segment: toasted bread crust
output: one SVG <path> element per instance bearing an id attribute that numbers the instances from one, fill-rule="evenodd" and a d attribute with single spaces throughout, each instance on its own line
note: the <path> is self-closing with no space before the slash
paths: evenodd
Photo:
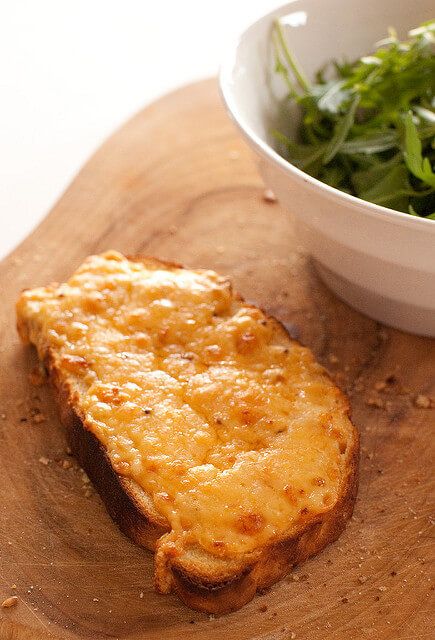
<path id="1" fill-rule="evenodd" d="M 66 439 L 73 453 L 97 489 L 110 515 L 124 534 L 140 545 L 150 550 L 156 550 L 155 582 L 157 590 L 163 593 L 174 591 L 185 604 L 194 609 L 214 614 L 228 613 L 241 607 L 252 599 L 257 591 L 267 588 L 285 575 L 296 565 L 317 553 L 339 537 L 352 513 L 357 492 L 358 478 L 359 442 L 356 430 L 348 455 L 347 476 L 342 486 L 341 497 L 330 510 L 307 518 L 296 534 L 228 563 L 228 569 L 214 573 L 197 567 L 195 562 L 184 557 L 165 558 L 159 562 L 158 542 L 170 529 L 167 523 L 155 510 L 150 499 L 134 481 L 120 475 L 114 470 L 106 450 L 97 438 L 87 427 L 77 409 L 77 402 L 73 388 L 63 377 L 61 366 L 55 353 L 49 348 L 42 358 L 59 408 L 60 417 L 66 431 Z M 285 333 L 292 340 L 284 326 L 273 317 L 268 316 L 280 333 Z M 180 266 L 151 258 L 140 257 L 128 258 L 138 261 L 154 260 L 169 267 Z M 244 301 L 238 294 L 233 294 L 238 300 Z"/>
<path id="2" fill-rule="evenodd" d="M 98 439 L 84 424 L 74 407 L 74 393 L 67 383 L 63 382 L 59 366 L 53 353 L 49 349 L 44 360 L 44 365 L 48 374 L 49 381 L 53 389 L 62 424 L 65 428 L 66 439 L 74 455 L 91 480 L 102 498 L 108 512 L 124 534 L 133 539 L 136 543 L 153 551 L 158 539 L 170 530 L 159 515 L 146 510 L 137 485 L 128 479 L 115 472 L 105 449 Z"/>
<path id="3" fill-rule="evenodd" d="M 345 488 L 340 499 L 331 510 L 318 515 L 312 519 L 295 535 L 264 548 L 259 556 L 229 580 L 210 582 L 205 581 L 191 571 L 186 571 L 180 561 L 174 561 L 172 568 L 173 590 L 190 607 L 213 614 L 226 613 L 236 610 L 251 600 L 257 592 L 272 585 L 286 575 L 291 569 L 319 552 L 340 536 L 352 514 L 357 493 L 358 484 L 359 442 L 356 438 L 351 454 L 349 469 Z"/>

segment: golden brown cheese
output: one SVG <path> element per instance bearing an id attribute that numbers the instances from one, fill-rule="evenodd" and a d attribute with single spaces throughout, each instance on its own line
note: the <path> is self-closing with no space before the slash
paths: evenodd
<path id="1" fill-rule="evenodd" d="M 346 415 L 345 401 L 309 351 L 290 339 L 259 310 L 234 299 L 229 282 L 212 271 L 194 271 L 165 266 L 155 261 L 133 262 L 114 252 L 88 258 L 67 283 L 24 292 L 18 304 L 18 316 L 31 329 L 27 338 L 35 343 L 42 358 L 49 347 L 59 356 L 62 369 L 79 391 L 78 404 L 83 422 L 104 444 L 116 471 L 135 480 L 151 496 L 158 512 L 166 518 L 173 531 L 171 538 L 181 544 L 198 543 L 211 553 L 224 556 L 250 551 L 272 540 L 289 536 L 302 519 L 333 507 L 343 482 L 346 443 L 352 438 L 352 427 Z"/>

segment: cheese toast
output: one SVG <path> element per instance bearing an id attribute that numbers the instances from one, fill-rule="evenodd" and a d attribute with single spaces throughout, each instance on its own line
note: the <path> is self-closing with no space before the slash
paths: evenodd
<path id="1" fill-rule="evenodd" d="M 137 543 L 155 552 L 155 587 L 161 593 L 175 592 L 189 607 L 215 614 L 235 610 L 286 574 L 290 569 L 338 538 L 351 514 L 357 490 L 358 435 L 349 418 L 348 401 L 308 350 L 290 338 L 283 325 L 233 292 L 230 281 L 210 270 L 191 270 L 153 258 L 129 258 L 112 251 L 87 258 L 67 282 L 24 291 L 17 303 L 17 327 L 24 344 L 33 343 L 53 385 L 68 443 L 100 494 L 109 512 L 122 531 Z"/>

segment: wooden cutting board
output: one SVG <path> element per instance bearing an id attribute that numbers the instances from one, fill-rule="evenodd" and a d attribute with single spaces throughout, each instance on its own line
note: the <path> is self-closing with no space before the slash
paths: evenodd
<path id="1" fill-rule="evenodd" d="M 434 546 L 431 541 L 435 410 L 416 406 L 435 393 L 435 342 L 384 328 L 340 302 L 322 285 L 293 237 L 290 213 L 263 199 L 263 187 L 250 152 L 241 141 L 220 104 L 215 81 L 206 81 L 181 89 L 145 109 L 122 128 L 95 154 L 41 225 L 0 266 L 0 343 L 1 359 L 0 402 L 0 549 L 0 599 L 17 594 L 17 606 L 0 609 L 0 638 L 17 640 L 50 638 L 101 639 L 190 638 L 281 640 L 362 638 L 433 639 L 434 587 L 430 580 Z M 35 356 L 17 340 L 13 304 L 22 288 L 65 279 L 86 255 L 111 248 L 130 254 L 143 253 L 217 270 L 232 277 L 244 296 L 274 314 L 309 347 L 350 395 L 354 421 L 360 430 L 362 443 L 360 487 L 355 515 L 340 540 L 237 613 L 214 619 L 187 609 L 173 596 L 157 596 L 152 587 L 152 557 L 120 534 L 68 453 L 48 388 L 28 382 Z"/>

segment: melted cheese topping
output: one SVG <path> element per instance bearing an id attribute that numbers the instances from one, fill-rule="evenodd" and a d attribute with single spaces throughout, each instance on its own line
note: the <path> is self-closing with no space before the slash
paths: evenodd
<path id="1" fill-rule="evenodd" d="M 192 271 L 164 266 L 156 262 L 135 263 L 114 252 L 88 258 L 67 283 L 24 292 L 18 304 L 18 315 L 30 329 L 29 339 L 36 344 L 42 357 L 49 346 L 58 356 L 65 376 L 72 378 L 78 391 L 77 402 L 84 423 L 103 443 L 117 472 L 135 480 L 152 498 L 156 509 L 168 522 L 179 544 L 196 543 L 215 555 L 226 556 L 247 551 L 290 534 L 304 520 L 333 506 L 339 494 L 346 465 L 346 447 L 354 435 L 342 396 L 308 351 L 290 339 L 259 310 L 235 301 L 229 282 L 212 271 Z"/>

